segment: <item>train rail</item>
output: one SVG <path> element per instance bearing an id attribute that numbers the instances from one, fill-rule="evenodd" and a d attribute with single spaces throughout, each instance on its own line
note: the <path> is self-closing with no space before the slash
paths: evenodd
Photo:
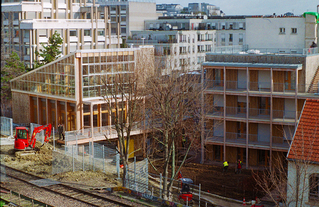
<path id="1" fill-rule="evenodd" d="M 117 197 L 105 194 L 106 195 L 98 195 L 89 191 L 73 187 L 62 183 L 46 186 L 39 186 L 29 181 L 31 181 L 43 179 L 44 178 L 29 173 L 0 164 L 0 165 L 5 167 L 6 176 L 20 181 L 28 184 L 33 185 L 45 190 L 59 195 L 71 199 L 81 202 L 90 206 L 135 206 L 129 201 L 124 201 Z"/>

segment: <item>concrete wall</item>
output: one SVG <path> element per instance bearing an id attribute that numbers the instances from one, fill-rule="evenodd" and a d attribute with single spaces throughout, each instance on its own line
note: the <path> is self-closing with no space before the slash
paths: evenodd
<path id="1" fill-rule="evenodd" d="M 292 17 L 288 18 L 287 17 L 283 18 L 246 18 L 246 42 L 249 46 L 249 48 L 304 48 L 309 46 L 305 46 L 305 18 L 301 17 Z M 291 30 L 292 28 L 297 28 L 297 33 L 292 35 Z M 280 33 L 280 28 L 285 28 L 285 33 Z"/>
<path id="2" fill-rule="evenodd" d="M 292 161 L 288 161 L 288 173 L 287 194 L 287 201 L 290 207 L 304 206 L 303 207 L 317 206 L 319 205 L 319 201 L 317 199 L 316 203 L 309 202 L 309 178 L 311 174 L 315 173 L 319 174 L 319 165 L 313 164 L 307 164 L 305 165 L 301 163 L 299 163 L 299 173 L 297 173 L 296 163 Z M 299 199 L 297 199 L 297 191 L 296 191 L 299 187 Z M 297 178 L 299 178 L 300 183 L 298 186 L 297 183 Z M 298 202 L 298 204 L 296 200 L 300 201 Z"/>
<path id="3" fill-rule="evenodd" d="M 129 20 L 127 35 L 130 36 L 130 32 L 134 30 L 144 30 L 144 21 L 147 20 L 156 20 L 157 18 L 156 7 L 156 3 L 142 2 L 129 2 L 128 12 L 128 16 L 127 17 Z"/>
<path id="4" fill-rule="evenodd" d="M 311 55 L 306 58 L 306 66 L 307 70 L 305 71 L 305 75 L 306 81 L 305 79 L 306 84 L 311 84 L 315 74 L 318 69 L 319 65 L 319 55 Z"/>
<path id="5" fill-rule="evenodd" d="M 20 93 L 12 92 L 12 108 L 13 122 L 18 124 L 21 123 L 30 123 L 30 99 L 29 95 Z"/>

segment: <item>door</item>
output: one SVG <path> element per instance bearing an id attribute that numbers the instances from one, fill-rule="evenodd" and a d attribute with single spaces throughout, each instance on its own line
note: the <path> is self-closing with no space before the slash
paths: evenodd
<path id="1" fill-rule="evenodd" d="M 244 122 L 237 122 L 238 135 L 237 138 L 240 139 L 246 139 L 246 123 Z"/>

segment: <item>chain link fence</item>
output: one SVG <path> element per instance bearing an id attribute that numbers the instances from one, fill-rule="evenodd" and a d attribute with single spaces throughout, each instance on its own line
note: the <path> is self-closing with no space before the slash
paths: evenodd
<path id="1" fill-rule="evenodd" d="M 116 150 L 109 147 L 109 146 L 97 143 L 89 142 L 88 144 L 82 145 L 68 145 L 61 149 L 54 150 L 52 154 L 53 158 L 52 165 L 52 174 L 56 174 L 65 172 L 84 171 L 92 170 L 93 171 L 100 171 L 119 175 L 119 163 L 120 158 Z"/>
<path id="2" fill-rule="evenodd" d="M 1 135 L 7 135 L 5 136 L 13 137 L 13 122 L 12 118 L 5 117 L 1 116 Z"/>
<path id="3" fill-rule="evenodd" d="M 144 161 L 136 162 L 136 157 L 134 157 L 134 162 L 128 165 L 128 167 L 126 177 L 126 187 L 133 190 L 144 193 L 149 193 L 148 188 L 149 183 L 148 180 L 148 160 L 146 159 L 142 160 Z"/>

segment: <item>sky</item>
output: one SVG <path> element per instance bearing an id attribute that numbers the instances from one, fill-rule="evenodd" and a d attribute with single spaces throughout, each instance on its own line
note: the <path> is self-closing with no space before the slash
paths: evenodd
<path id="1" fill-rule="evenodd" d="M 292 12 L 296 15 L 300 15 L 307 11 L 317 11 L 317 5 L 319 5 L 319 0 L 205 0 L 156 0 L 157 5 L 163 3 L 169 4 L 171 3 L 176 4 L 180 4 L 185 7 L 188 6 L 188 3 L 207 3 L 215 5 L 221 9 L 226 15 L 270 15 L 274 13 L 278 15 L 283 14 L 287 12 Z"/>

